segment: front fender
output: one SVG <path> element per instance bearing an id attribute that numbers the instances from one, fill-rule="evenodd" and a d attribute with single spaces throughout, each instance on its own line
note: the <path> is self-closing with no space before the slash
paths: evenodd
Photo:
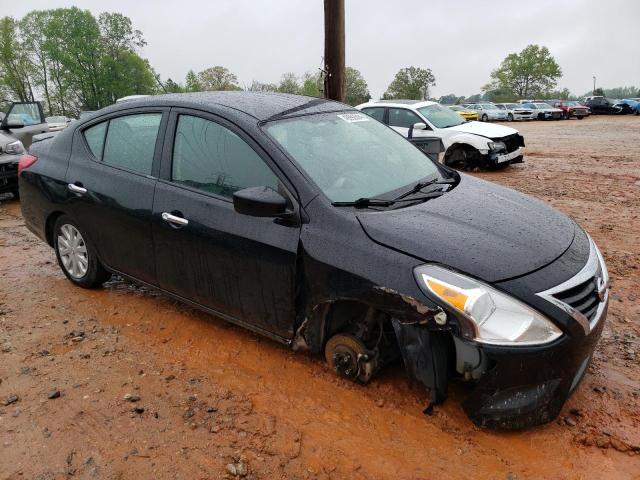
<path id="1" fill-rule="evenodd" d="M 469 146 L 477 150 L 482 154 L 487 154 L 489 150 L 488 144 L 490 140 L 487 138 L 476 135 L 465 133 L 459 133 L 450 137 L 448 140 L 449 145 L 447 146 L 447 150 L 448 149 L 456 145 L 462 145 Z"/>

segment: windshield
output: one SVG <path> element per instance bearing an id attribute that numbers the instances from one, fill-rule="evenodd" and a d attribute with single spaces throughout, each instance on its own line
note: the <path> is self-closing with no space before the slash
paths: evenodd
<path id="1" fill-rule="evenodd" d="M 426 178 L 433 179 L 441 176 L 435 164 L 420 150 L 391 129 L 361 113 L 343 112 L 304 116 L 268 123 L 265 128 L 272 137 L 307 174 L 332 202 L 353 201 L 358 199 L 375 197 L 415 183 Z"/>
<path id="2" fill-rule="evenodd" d="M 546 103 L 536 103 L 535 105 L 540 109 L 549 109 L 554 107 L 550 107 L 552 106 Z"/>
<path id="3" fill-rule="evenodd" d="M 501 110 L 505 110 L 506 109 L 505 105 L 499 104 L 494 105 L 499 109 Z"/>
<path id="4" fill-rule="evenodd" d="M 485 104 L 481 104 L 481 107 L 486 110 L 494 110 L 498 108 L 493 104 L 490 104 L 484 103 Z"/>
<path id="5" fill-rule="evenodd" d="M 431 124 L 437 128 L 446 128 L 459 125 L 466 122 L 466 120 L 458 114 L 438 104 L 425 106 L 417 109 Z"/>
<path id="6" fill-rule="evenodd" d="M 508 103 L 510 104 L 506 104 L 507 108 L 512 109 L 519 108 L 522 106 L 514 103 Z"/>

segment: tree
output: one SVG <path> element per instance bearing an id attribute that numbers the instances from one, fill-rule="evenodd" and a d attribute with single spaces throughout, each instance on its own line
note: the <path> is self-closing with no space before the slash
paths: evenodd
<path id="1" fill-rule="evenodd" d="M 300 94 L 301 87 L 298 81 L 298 77 L 293 73 L 289 72 L 282 75 L 282 78 L 278 87 L 278 92 L 283 93 Z"/>
<path id="2" fill-rule="evenodd" d="M 510 94 L 515 98 L 529 98 L 539 96 L 543 93 L 552 90 L 556 85 L 558 80 L 562 75 L 561 69 L 547 48 L 536 45 L 528 45 L 521 52 L 508 54 L 499 67 L 491 73 L 492 82 L 487 86 L 488 90 L 499 89 Z"/>
<path id="3" fill-rule="evenodd" d="M 17 20 L 10 17 L 5 17 L 0 20 L 0 83 L 13 99 L 24 101 L 32 101 L 34 98 L 34 94 L 30 76 L 33 66 L 29 58 L 24 45 L 20 40 Z"/>
<path id="4" fill-rule="evenodd" d="M 204 89 L 199 80 L 198 76 L 193 70 L 189 70 L 186 76 L 185 81 L 185 88 L 187 92 L 196 92 L 203 91 Z"/>
<path id="5" fill-rule="evenodd" d="M 346 97 L 345 102 L 350 105 L 354 106 L 366 102 L 371 99 L 371 98 L 366 81 L 358 70 L 352 67 L 346 67 Z"/>
<path id="6" fill-rule="evenodd" d="M 435 86 L 435 78 L 431 70 L 413 66 L 400 69 L 382 97 L 385 99 L 406 99 L 423 100 L 428 98 L 430 86 Z"/>
<path id="7" fill-rule="evenodd" d="M 216 66 L 205 69 L 197 74 L 198 83 L 204 91 L 218 91 L 241 90 L 236 75 L 232 73 L 226 68 L 222 66 Z"/>
<path id="8" fill-rule="evenodd" d="M 438 103 L 440 103 L 446 105 L 450 105 L 457 104 L 460 100 L 464 99 L 464 97 L 460 97 L 454 94 L 449 94 L 447 95 L 442 96 L 438 99 Z"/>
<path id="9" fill-rule="evenodd" d="M 320 86 L 320 75 L 307 72 L 303 75 L 302 80 L 302 84 L 299 93 L 303 95 L 315 97 L 321 97 Z"/>
<path id="10" fill-rule="evenodd" d="M 258 92 L 274 92 L 278 91 L 278 87 L 276 84 L 268 83 L 262 83 L 254 80 L 250 86 L 246 88 L 247 91 Z"/>
<path id="11" fill-rule="evenodd" d="M 170 78 L 169 77 L 163 85 L 165 93 L 183 93 L 186 91 L 185 87 L 180 84 L 177 83 Z"/>

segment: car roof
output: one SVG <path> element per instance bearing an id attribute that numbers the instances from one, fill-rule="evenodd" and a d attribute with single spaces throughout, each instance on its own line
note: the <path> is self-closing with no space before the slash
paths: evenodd
<path id="1" fill-rule="evenodd" d="M 397 99 L 393 100 L 383 100 L 371 101 L 365 104 L 358 105 L 362 108 L 373 106 L 384 106 L 405 107 L 409 106 L 416 109 L 425 106 L 437 104 L 437 102 L 425 100 L 412 100 Z"/>
<path id="2" fill-rule="evenodd" d="M 271 92 L 220 91 L 203 92 L 157 95 L 134 99 L 118 103 L 100 111 L 101 114 L 135 107 L 154 106 L 170 106 L 205 109 L 209 107 L 222 106 L 237 110 L 253 117 L 260 121 L 272 120 L 296 115 L 346 110 L 353 107 L 337 102 L 321 98 Z"/>

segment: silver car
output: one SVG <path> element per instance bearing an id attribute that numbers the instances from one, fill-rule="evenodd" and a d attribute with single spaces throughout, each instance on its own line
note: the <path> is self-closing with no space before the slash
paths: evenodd
<path id="1" fill-rule="evenodd" d="M 496 106 L 502 110 L 505 110 L 507 113 L 507 121 L 516 121 L 533 120 L 535 117 L 533 110 L 526 108 L 519 104 L 515 103 L 497 103 Z"/>
<path id="2" fill-rule="evenodd" d="M 541 102 L 522 103 L 521 106 L 530 109 L 534 112 L 535 116 L 539 120 L 546 120 L 550 119 L 557 120 L 563 119 L 563 112 L 561 109 L 555 108 L 547 103 Z"/>
<path id="3" fill-rule="evenodd" d="M 495 120 L 500 120 L 504 121 L 508 120 L 508 116 L 506 111 L 499 108 L 495 104 L 487 102 L 482 103 L 472 104 L 465 104 L 464 106 L 468 108 L 478 112 L 479 120 L 485 122 Z"/>

